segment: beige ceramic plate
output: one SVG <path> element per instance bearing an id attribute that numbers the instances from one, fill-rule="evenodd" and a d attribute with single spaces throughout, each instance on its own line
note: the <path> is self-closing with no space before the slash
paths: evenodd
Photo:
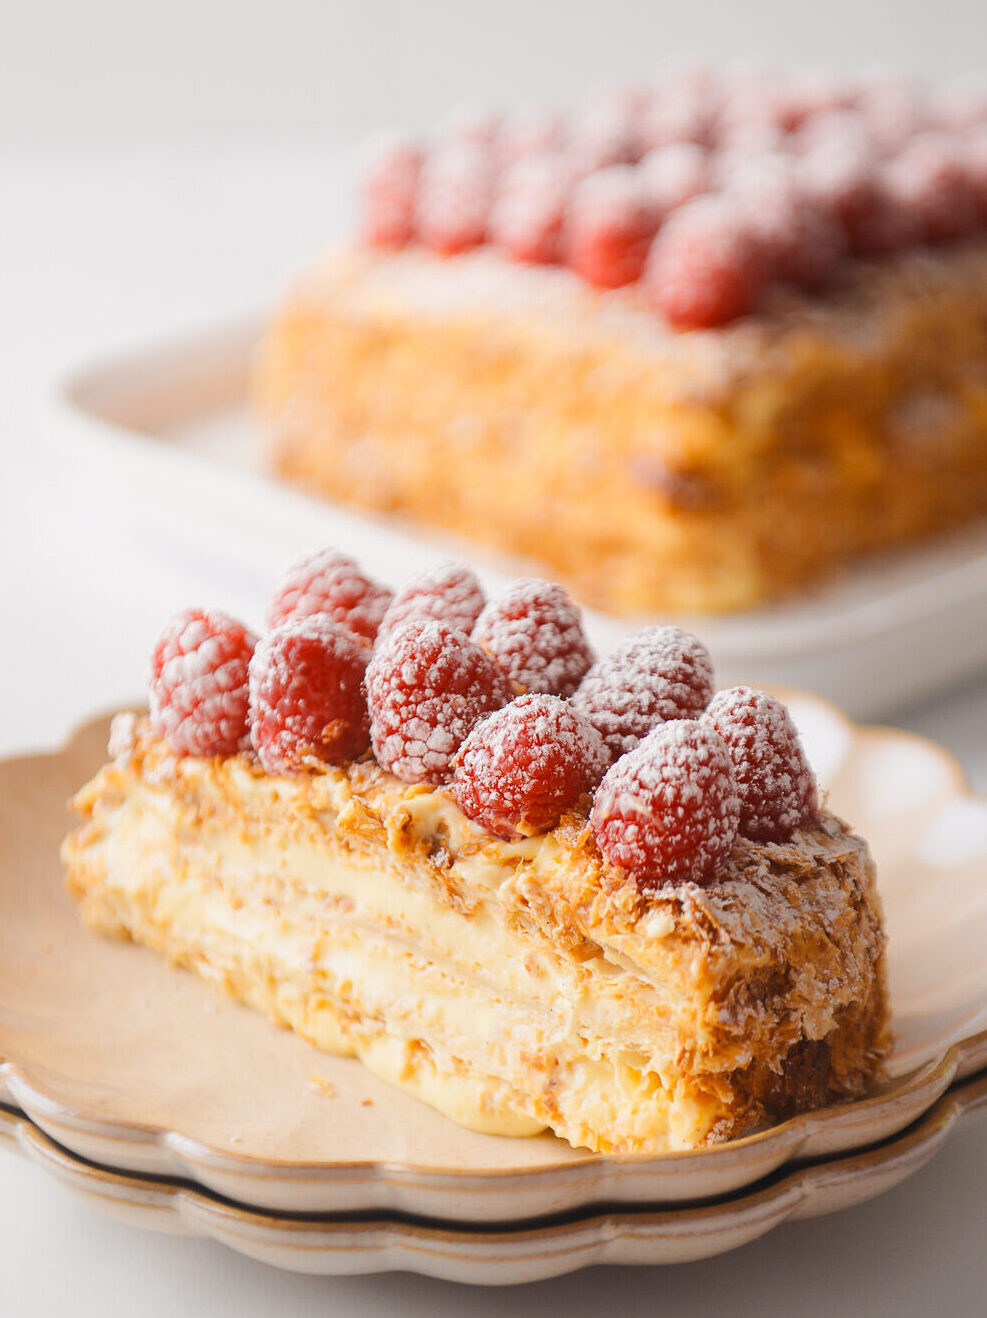
<path id="1" fill-rule="evenodd" d="M 10 1136 L 29 1157 L 96 1206 L 114 1216 L 152 1230 L 209 1236 L 261 1262 L 299 1272 L 338 1275 L 402 1270 L 472 1284 L 524 1283 L 545 1279 L 595 1264 L 655 1264 L 690 1261 L 718 1254 L 752 1241 L 786 1220 L 805 1219 L 850 1207 L 892 1188 L 921 1167 L 936 1153 L 961 1116 L 987 1104 L 987 1075 L 981 1075 L 945 1093 L 908 1131 L 870 1150 L 781 1173 L 752 1192 L 716 1204 L 656 1211 L 604 1211 L 497 1231 L 396 1219 L 294 1218 L 266 1214 L 225 1201 L 190 1185 L 129 1175 L 96 1166 L 57 1146 L 24 1116 L 0 1109 L 0 1137 Z"/>
<path id="2" fill-rule="evenodd" d="M 706 1151 L 647 1159 L 602 1158 L 573 1149 L 549 1135 L 515 1141 L 468 1132 L 375 1079 L 353 1060 L 328 1057 L 137 946 L 105 940 L 84 930 L 63 888 L 56 848 L 68 824 L 64 801 L 103 759 L 107 720 L 86 726 L 61 753 L 0 763 L 0 1101 L 18 1107 L 66 1149 L 107 1167 L 192 1180 L 242 1204 L 288 1212 L 401 1212 L 454 1222 L 516 1221 L 598 1205 L 677 1203 L 733 1193 L 797 1158 L 832 1156 L 890 1137 L 925 1112 L 953 1081 L 987 1065 L 987 801 L 969 795 L 956 765 L 931 743 L 892 731 L 853 728 L 829 706 L 811 697 L 788 695 L 832 803 L 868 836 L 878 859 L 891 943 L 890 971 L 897 1043 L 889 1080 L 864 1101 L 803 1116 L 760 1134 Z"/>

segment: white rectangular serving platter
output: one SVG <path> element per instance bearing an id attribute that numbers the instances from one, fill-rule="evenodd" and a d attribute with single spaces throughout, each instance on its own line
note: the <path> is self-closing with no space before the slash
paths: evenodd
<path id="1" fill-rule="evenodd" d="M 411 573 L 450 556 L 470 560 L 492 590 L 513 574 L 542 575 L 537 565 L 509 561 L 471 544 L 317 500 L 280 483 L 265 471 L 264 434 L 248 413 L 247 392 L 251 356 L 264 322 L 258 315 L 84 365 L 53 384 L 42 403 L 41 423 L 48 437 L 76 451 L 84 447 L 97 489 L 101 470 L 115 489 L 114 515 L 125 538 L 175 563 L 194 563 L 196 577 L 214 585 L 216 605 L 230 607 L 225 585 L 252 608 L 251 623 L 261 622 L 275 579 L 292 555 L 333 544 L 359 558 L 370 572 L 394 586 Z M 794 686 L 816 691 L 839 704 L 855 718 L 875 718 L 987 666 L 987 522 L 932 544 L 870 560 L 804 598 L 730 616 L 673 619 L 700 633 L 713 652 L 719 681 Z M 588 611 L 588 631 L 600 652 L 647 619 L 616 619 Z"/>

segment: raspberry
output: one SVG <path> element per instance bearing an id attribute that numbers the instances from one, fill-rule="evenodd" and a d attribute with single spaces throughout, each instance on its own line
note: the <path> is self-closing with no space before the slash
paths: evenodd
<path id="1" fill-rule="evenodd" d="M 888 165 L 887 172 L 899 206 L 915 215 L 923 237 L 930 242 L 943 242 L 958 239 L 971 233 L 978 224 L 977 204 L 959 144 L 944 135 L 930 132 L 919 135 L 907 144 L 900 155 Z"/>
<path id="2" fill-rule="evenodd" d="M 300 771 L 311 758 L 335 765 L 361 756 L 369 746 L 368 716 L 362 687 L 369 651 L 352 632 L 323 613 L 289 621 L 267 633 L 257 645 L 249 669 L 251 740 L 263 768 L 270 774 L 288 774 Z"/>
<path id="3" fill-rule="evenodd" d="M 645 276 L 646 290 L 652 303 L 674 326 L 685 329 L 714 327 L 750 312 L 763 286 L 764 271 L 757 243 L 747 231 L 737 210 L 721 197 L 699 197 L 672 214 L 653 245 Z"/>
<path id="4" fill-rule="evenodd" d="M 417 214 L 417 226 L 420 240 L 441 255 L 452 255 L 474 248 L 485 241 L 493 194 L 493 173 L 487 152 L 475 146 L 453 144 L 431 155 L 425 162 L 420 181 Z"/>
<path id="5" fill-rule="evenodd" d="M 508 680 L 489 656 L 458 631 L 436 620 L 410 623 L 392 633 L 375 652 L 367 669 L 366 682 L 373 746 L 379 763 L 404 781 L 441 783 L 450 780 L 454 755 L 479 720 L 510 701 L 512 693 Z"/>
<path id="6" fill-rule="evenodd" d="M 648 107 L 643 110 L 638 127 L 640 147 L 643 153 L 679 143 L 690 143 L 707 147 L 711 139 L 711 117 L 705 90 L 684 87 L 674 90 L 663 88 Z"/>
<path id="7" fill-rule="evenodd" d="M 791 176 L 786 164 L 769 157 L 736 172 L 729 192 L 742 213 L 747 230 L 759 245 L 762 260 L 771 277 L 809 288 L 820 288 L 833 274 L 847 248 L 846 236 L 836 220 L 808 197 Z"/>
<path id="8" fill-rule="evenodd" d="M 929 109 L 922 89 L 911 80 L 893 74 L 874 77 L 862 89 L 858 99 L 858 108 L 872 140 L 881 153 L 892 155 L 899 151 L 910 139 L 929 126 Z"/>
<path id="9" fill-rule="evenodd" d="M 707 155 L 703 148 L 693 143 L 681 142 L 652 150 L 640 162 L 640 175 L 643 191 L 654 216 L 660 223 L 671 212 L 697 196 L 710 190 L 711 174 Z"/>
<path id="10" fill-rule="evenodd" d="M 490 220 L 490 240 L 516 260 L 527 263 L 550 264 L 560 260 L 560 243 L 570 190 L 570 176 L 562 162 L 552 157 L 530 156 L 515 164 L 505 177 Z"/>
<path id="11" fill-rule="evenodd" d="M 966 75 L 952 80 L 936 98 L 934 121 L 945 129 L 954 132 L 962 132 L 987 124 L 987 80 L 981 75 Z"/>
<path id="12" fill-rule="evenodd" d="M 770 152 L 780 148 L 787 129 L 787 109 L 782 92 L 773 81 L 756 75 L 744 80 L 734 87 L 724 102 L 716 122 L 716 141 L 718 147 L 730 150 L 742 149 L 752 154 L 759 151 Z"/>
<path id="13" fill-rule="evenodd" d="M 811 71 L 792 76 L 784 93 L 784 113 L 786 129 L 791 132 L 802 129 L 804 125 L 824 114 L 849 109 L 853 100 L 853 94 L 848 85 L 830 75 Z"/>
<path id="14" fill-rule="evenodd" d="M 491 150 L 497 145 L 502 126 L 502 116 L 497 110 L 479 103 L 466 103 L 457 107 L 446 119 L 441 129 L 441 137 L 444 144 Z"/>
<path id="15" fill-rule="evenodd" d="M 286 572 L 271 603 L 267 624 L 272 628 L 292 619 L 296 620 L 316 614 L 325 614 L 367 642 L 373 642 L 383 617 L 392 599 L 391 592 L 370 580 L 352 559 L 332 549 L 325 549 L 299 559 Z"/>
<path id="16" fill-rule="evenodd" d="M 543 157 L 553 155 L 563 149 L 565 135 L 564 122 L 560 115 L 551 111 L 542 111 L 508 120 L 503 126 L 497 144 L 499 166 L 504 169 L 509 169 L 518 162 L 530 157 Z"/>
<path id="17" fill-rule="evenodd" d="M 912 206 L 902 203 L 897 185 L 888 175 L 888 168 L 883 164 L 874 180 L 874 185 L 866 205 L 854 216 L 851 227 L 853 251 L 864 256 L 885 256 L 917 244 L 922 240 L 922 228 L 920 218 Z"/>
<path id="18" fill-rule="evenodd" d="M 597 730 L 563 700 L 551 695 L 525 695 L 507 705 L 479 723 L 463 743 L 457 758 L 453 781 L 454 794 L 462 811 L 498 836 L 509 838 L 528 835 L 554 828 L 563 813 L 598 784 L 610 760 Z"/>
<path id="19" fill-rule="evenodd" d="M 818 810 L 817 784 L 788 711 L 781 702 L 764 692 L 741 686 L 718 691 L 701 719 L 723 740 L 731 760 L 740 803 L 740 833 L 757 841 L 782 841 L 815 818 Z"/>
<path id="20" fill-rule="evenodd" d="M 573 191 L 563 239 L 567 264 L 589 283 L 602 288 L 615 288 L 639 280 L 657 224 L 637 170 L 627 165 L 615 165 L 584 178 Z"/>
<path id="21" fill-rule="evenodd" d="M 842 127 L 828 135 L 821 131 L 799 161 L 799 180 L 808 195 L 844 225 L 852 241 L 856 224 L 860 216 L 872 212 L 879 164 L 858 128 L 848 127 L 845 131 Z"/>
<path id="22" fill-rule="evenodd" d="M 378 144 L 364 178 L 362 193 L 362 230 L 365 241 L 372 246 L 390 249 L 401 248 L 415 237 L 415 215 L 419 180 L 424 158 L 423 152 L 415 143 L 396 138 Z"/>
<path id="23" fill-rule="evenodd" d="M 737 834 L 739 803 L 728 750 L 713 730 L 694 720 L 676 720 L 654 729 L 638 748 L 611 766 L 596 794 L 590 818 L 599 849 L 610 865 L 629 871 L 640 889 L 651 892 L 666 882 L 710 883 L 730 853 Z"/>
<path id="24" fill-rule="evenodd" d="M 566 162 L 574 177 L 582 178 L 614 166 L 633 164 L 639 157 L 637 112 L 634 107 L 618 96 L 606 96 L 600 98 L 572 121 L 569 126 Z"/>
<path id="25" fill-rule="evenodd" d="M 593 655 L 581 626 L 581 613 L 559 585 L 536 579 L 520 579 L 486 606 L 476 622 L 473 638 L 496 662 L 509 678 L 527 691 L 567 697 L 572 694 L 593 662 Z"/>
<path id="26" fill-rule="evenodd" d="M 418 574 L 394 597 L 382 621 L 379 634 L 379 644 L 409 621 L 437 620 L 469 637 L 485 603 L 483 590 L 475 574 L 464 564 L 450 562 Z"/>
<path id="27" fill-rule="evenodd" d="M 153 652 L 149 687 L 151 727 L 176 753 L 197 756 L 230 755 L 248 747 L 248 666 L 258 638 L 241 623 L 219 610 L 205 611 L 191 609 L 179 614 L 168 623 Z"/>
<path id="28" fill-rule="evenodd" d="M 987 123 L 980 128 L 970 133 L 964 145 L 965 168 L 971 191 L 977 203 L 982 224 L 987 221 Z"/>
<path id="29" fill-rule="evenodd" d="M 666 721 L 699 717 L 713 693 L 713 666 L 707 649 L 698 638 L 674 626 L 658 626 L 637 632 L 589 670 L 572 698 L 573 706 L 588 717 L 604 738 L 613 760 L 634 749 L 655 726 Z"/>

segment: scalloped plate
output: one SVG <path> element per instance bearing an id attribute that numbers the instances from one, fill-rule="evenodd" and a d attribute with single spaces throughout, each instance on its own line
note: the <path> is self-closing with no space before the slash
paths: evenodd
<path id="1" fill-rule="evenodd" d="M 469 1284 L 525 1283 L 542 1280 L 596 1264 L 662 1264 L 706 1258 L 746 1244 L 788 1220 L 806 1219 L 851 1207 L 894 1187 L 919 1169 L 939 1150 L 960 1119 L 987 1104 L 987 1075 L 981 1075 L 945 1093 L 909 1130 L 873 1149 L 780 1174 L 752 1192 L 711 1205 L 650 1211 L 603 1211 L 561 1221 L 534 1223 L 498 1230 L 474 1230 L 441 1223 L 381 1218 L 288 1218 L 259 1212 L 221 1199 L 188 1184 L 131 1176 L 87 1162 L 56 1145 L 24 1116 L 0 1109 L 0 1138 L 7 1136 L 30 1158 L 90 1203 L 115 1217 L 154 1231 L 208 1236 L 245 1255 L 274 1266 L 308 1274 L 341 1275 L 402 1270 Z"/>
<path id="2" fill-rule="evenodd" d="M 190 1180 L 240 1203 L 278 1212 L 405 1213 L 453 1222 L 508 1222 L 585 1209 L 589 1204 L 675 1204 L 734 1193 L 796 1159 L 831 1157 L 891 1137 L 928 1110 L 954 1081 L 987 1065 L 987 804 L 968 792 L 956 762 L 931 742 L 889 729 L 855 728 L 830 706 L 812 696 L 786 694 L 832 804 L 869 838 L 877 859 L 890 939 L 889 963 L 896 1044 L 887 1079 L 865 1099 L 807 1114 L 768 1130 L 715 1148 L 654 1158 L 607 1158 L 574 1149 L 548 1134 L 520 1141 L 470 1133 L 377 1080 L 354 1060 L 327 1056 L 139 946 L 99 938 L 84 929 L 64 888 L 56 849 L 69 823 L 63 802 L 104 760 L 107 718 L 88 724 L 58 753 L 0 762 L 0 1101 L 17 1106 L 67 1150 L 110 1168 Z"/>

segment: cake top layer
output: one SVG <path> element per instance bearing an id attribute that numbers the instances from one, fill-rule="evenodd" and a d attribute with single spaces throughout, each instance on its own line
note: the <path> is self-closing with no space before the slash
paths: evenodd
<path id="1" fill-rule="evenodd" d="M 447 789 L 461 812 L 491 837 L 516 841 L 550 835 L 566 817 L 591 841 L 595 892 L 653 894 L 671 885 L 715 883 L 729 861 L 738 838 L 781 844 L 816 824 L 819 813 L 816 783 L 786 708 L 769 694 L 738 686 L 715 695 L 710 654 L 696 637 L 673 626 L 644 628 L 595 663 L 577 608 L 559 585 L 522 579 L 488 602 L 475 575 L 464 565 L 446 565 L 413 579 L 396 597 L 338 551 L 324 550 L 291 565 L 268 612 L 273 625 L 261 638 L 221 611 L 189 610 L 172 619 L 153 652 L 150 689 L 150 726 L 171 751 L 191 760 L 247 755 L 273 781 L 307 777 L 329 766 L 352 767 L 351 781 L 372 783 L 381 771 L 400 783 Z"/>
<path id="2" fill-rule="evenodd" d="M 679 330 L 719 326 L 762 308 L 778 288 L 795 288 L 810 296 L 845 282 L 853 258 L 884 259 L 912 249 L 966 241 L 987 228 L 987 86 L 958 84 L 934 93 L 906 79 L 880 78 L 858 81 L 688 69 L 669 74 L 658 86 L 616 88 L 567 115 L 545 113 L 514 118 L 492 113 L 455 115 L 428 144 L 397 137 L 379 145 L 365 174 L 360 235 L 369 246 L 391 251 L 414 244 L 446 257 L 488 245 L 508 260 L 537 265 L 562 265 L 596 289 L 638 288 L 649 312 Z"/>
<path id="3" fill-rule="evenodd" d="M 987 235 L 975 235 L 963 243 L 910 249 L 880 262 L 851 260 L 823 296 L 781 284 L 765 292 L 755 313 L 714 329 L 680 333 L 652 312 L 640 283 L 609 291 L 594 288 L 562 264 L 533 266 L 510 263 L 490 244 L 447 259 L 416 243 L 394 253 L 357 245 L 331 248 L 305 275 L 293 293 L 302 314 L 323 304 L 354 322 L 407 324 L 410 318 L 475 327 L 493 344 L 502 331 L 514 345 L 520 326 L 540 345 L 557 344 L 560 351 L 620 358 L 624 374 L 637 365 L 642 388 L 659 387 L 663 397 L 711 404 L 732 398 L 739 382 L 789 375 L 803 365 L 810 375 L 822 362 L 831 363 L 846 354 L 880 361 L 914 349 L 915 308 L 936 307 L 957 326 L 964 315 L 974 319 L 978 296 L 987 298 Z"/>

